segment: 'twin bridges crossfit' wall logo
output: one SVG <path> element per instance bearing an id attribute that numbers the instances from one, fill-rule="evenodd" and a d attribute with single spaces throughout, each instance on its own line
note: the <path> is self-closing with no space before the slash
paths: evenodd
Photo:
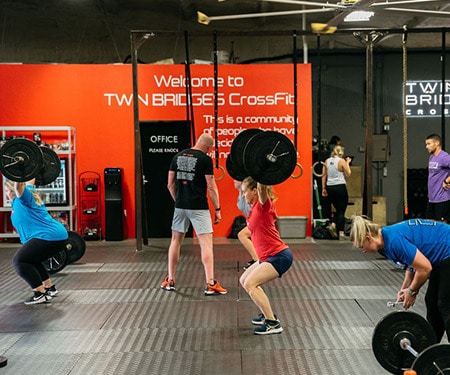
<path id="1" fill-rule="evenodd" d="M 420 117 L 440 117 L 442 113 L 442 102 L 445 105 L 444 112 L 445 117 L 450 115 L 450 81 L 443 82 L 438 80 L 423 80 L 419 81 L 407 81 L 406 86 L 406 96 L 405 100 L 407 117 L 415 118 Z"/>

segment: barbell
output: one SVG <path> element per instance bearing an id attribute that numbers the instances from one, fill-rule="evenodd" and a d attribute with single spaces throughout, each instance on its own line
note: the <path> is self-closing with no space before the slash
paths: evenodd
<path id="1" fill-rule="evenodd" d="M 73 263 L 77 261 L 82 258 L 85 253 L 86 247 L 86 243 L 82 236 L 76 232 L 68 230 L 68 237 L 66 245 L 66 248 L 62 250 L 54 256 L 42 262 L 47 271 L 51 274 L 59 272 L 65 268 L 67 264 Z"/>
<path id="2" fill-rule="evenodd" d="M 249 175 L 256 181 L 265 185 L 275 185 L 281 183 L 291 176 L 300 177 L 303 170 L 300 164 L 297 163 L 297 152 L 291 140 L 283 134 L 273 131 L 263 131 L 256 128 L 245 130 L 238 134 L 232 142 L 229 154 L 226 161 L 226 167 L 229 174 L 235 180 L 241 181 Z M 297 165 L 300 169 L 300 173 L 295 176 L 292 175 Z"/>
<path id="3" fill-rule="evenodd" d="M 61 165 L 58 155 L 48 147 L 44 146 L 39 146 L 35 143 L 25 138 L 16 138 L 8 141 L 0 148 L 0 172 L 8 179 L 17 182 L 25 182 L 36 178 L 36 185 L 41 186 L 49 184 L 55 180 L 59 176 Z"/>
<path id="4" fill-rule="evenodd" d="M 372 338 L 372 347 L 375 357 L 382 367 L 391 373 L 396 374 L 403 374 L 405 370 L 410 369 L 414 370 L 418 375 L 441 375 L 450 374 L 450 344 L 438 344 L 433 328 L 426 319 L 416 313 L 408 311 L 397 311 L 389 314 L 382 318 L 377 324 L 374 330 Z"/>

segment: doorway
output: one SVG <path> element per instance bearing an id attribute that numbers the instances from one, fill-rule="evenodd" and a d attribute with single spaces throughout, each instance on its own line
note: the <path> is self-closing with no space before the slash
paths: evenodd
<path id="1" fill-rule="evenodd" d="M 140 134 L 142 150 L 142 158 L 144 177 L 144 186 L 143 193 L 145 200 L 145 207 L 143 207 L 143 212 L 146 217 L 148 238 L 171 238 L 171 226 L 174 207 L 174 203 L 167 188 L 167 180 L 168 172 L 171 160 L 178 152 L 191 146 L 190 137 L 190 121 L 140 121 Z M 185 237 L 192 237 L 192 230 L 191 228 Z"/>

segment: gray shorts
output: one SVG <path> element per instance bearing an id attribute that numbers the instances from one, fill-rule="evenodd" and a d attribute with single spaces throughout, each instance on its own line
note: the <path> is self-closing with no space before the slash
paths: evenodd
<path id="1" fill-rule="evenodd" d="M 202 234 L 213 233 L 212 221 L 209 209 L 201 210 L 195 210 L 175 208 L 172 223 L 171 229 L 178 232 L 182 233 L 186 233 L 188 231 L 190 223 L 192 224 L 193 228 L 197 234 Z"/>

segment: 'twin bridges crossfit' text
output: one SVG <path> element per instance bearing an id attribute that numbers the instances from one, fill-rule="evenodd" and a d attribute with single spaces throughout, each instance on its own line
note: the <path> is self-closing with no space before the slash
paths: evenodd
<path id="1" fill-rule="evenodd" d="M 220 106 L 226 105 L 235 106 L 240 106 L 244 105 L 251 106 L 265 106 L 294 105 L 294 95 L 286 92 L 277 92 L 270 95 L 243 95 L 240 93 L 218 94 L 217 103 Z M 187 97 L 185 93 L 147 93 L 142 95 L 138 95 L 138 101 L 145 106 L 160 107 L 175 107 L 186 106 L 188 103 Z M 133 94 L 103 93 L 107 100 L 107 106 L 112 107 L 112 106 L 127 107 L 132 106 L 133 100 Z M 193 106 L 214 106 L 215 97 L 214 93 L 195 93 L 191 95 Z"/>

